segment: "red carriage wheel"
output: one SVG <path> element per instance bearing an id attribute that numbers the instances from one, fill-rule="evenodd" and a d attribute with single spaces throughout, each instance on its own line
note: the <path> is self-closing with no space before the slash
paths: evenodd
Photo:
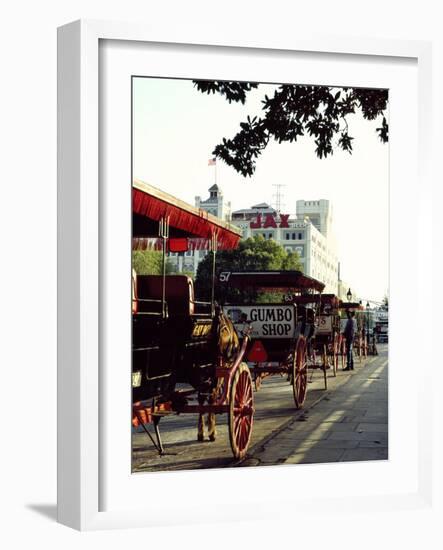
<path id="1" fill-rule="evenodd" d="M 304 337 L 300 336 L 297 342 L 296 349 L 294 355 L 292 367 L 293 367 L 292 378 L 293 394 L 296 408 L 298 409 L 302 407 L 306 398 L 307 388 L 307 372 L 308 374 L 306 351 L 306 341 Z"/>
<path id="2" fill-rule="evenodd" d="M 252 431 L 254 407 L 253 406 L 253 398 L 252 379 L 249 368 L 245 363 L 241 363 L 234 376 L 231 387 L 229 405 L 229 415 L 228 419 L 229 427 L 229 436 L 232 451 L 236 459 L 241 459 L 245 457 L 250 442 Z"/>

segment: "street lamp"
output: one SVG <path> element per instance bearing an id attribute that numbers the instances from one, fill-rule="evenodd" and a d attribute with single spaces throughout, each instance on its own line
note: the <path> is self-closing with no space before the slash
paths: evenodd
<path id="1" fill-rule="evenodd" d="M 346 295 L 349 303 L 351 301 L 352 297 L 352 293 L 350 288 L 349 288 L 347 293 Z"/>

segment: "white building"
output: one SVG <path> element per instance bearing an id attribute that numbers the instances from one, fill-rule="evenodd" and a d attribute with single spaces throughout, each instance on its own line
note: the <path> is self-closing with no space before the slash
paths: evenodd
<path id="1" fill-rule="evenodd" d="M 242 229 L 244 238 L 261 235 L 266 239 L 272 239 L 282 246 L 289 252 L 297 252 L 303 266 L 303 272 L 325 283 L 325 292 L 337 294 L 338 288 L 338 263 L 336 243 L 332 228 L 333 219 L 331 203 L 325 199 L 316 201 L 296 201 L 296 217 L 291 218 L 289 214 L 280 213 L 265 203 L 256 204 L 249 209 L 238 210 L 232 213 L 232 222 Z"/>
<path id="2" fill-rule="evenodd" d="M 297 218 L 302 219 L 308 218 L 318 231 L 324 235 L 327 238 L 333 239 L 334 237 L 332 229 L 333 213 L 332 206 L 329 200 L 323 200 L 311 201 L 298 200 L 296 203 L 296 210 Z"/>
<path id="3" fill-rule="evenodd" d="M 338 290 L 338 263 L 335 240 L 332 228 L 333 220 L 331 203 L 327 200 L 309 201 L 296 201 L 296 217 L 291 218 L 289 214 L 280 213 L 266 203 L 259 203 L 248 209 L 237 210 L 231 214 L 231 204 L 224 201 L 223 194 L 218 185 L 214 184 L 209 190 L 209 197 L 203 201 L 199 195 L 195 199 L 195 206 L 224 220 L 229 221 L 242 229 L 244 238 L 261 235 L 266 239 L 272 239 L 282 246 L 289 252 L 297 252 L 303 266 L 303 272 L 325 283 L 325 292 L 337 294 Z M 185 253 L 170 254 L 169 258 L 178 271 L 185 271 L 196 274 L 198 264 L 208 252 L 203 250 L 197 251 L 191 250 Z"/>
<path id="4" fill-rule="evenodd" d="M 229 221 L 231 216 L 231 202 L 225 202 L 223 196 L 223 192 L 216 183 L 208 189 L 210 195 L 206 200 L 202 200 L 200 196 L 195 196 L 195 206 L 225 221 Z"/>

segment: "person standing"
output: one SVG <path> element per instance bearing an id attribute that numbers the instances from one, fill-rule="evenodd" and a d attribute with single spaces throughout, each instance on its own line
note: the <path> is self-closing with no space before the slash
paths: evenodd
<path id="1" fill-rule="evenodd" d="M 354 370 L 353 349 L 353 344 L 356 331 L 356 322 L 354 318 L 355 315 L 354 311 L 347 311 L 347 321 L 344 329 L 343 334 L 345 338 L 346 346 L 346 357 L 347 365 L 344 371 Z"/>

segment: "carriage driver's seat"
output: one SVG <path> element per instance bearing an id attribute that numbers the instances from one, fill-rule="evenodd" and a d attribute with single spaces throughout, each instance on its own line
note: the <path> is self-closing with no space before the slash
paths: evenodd
<path id="1" fill-rule="evenodd" d="M 165 279 L 165 295 L 168 308 L 168 314 L 170 317 L 179 316 L 191 316 L 194 312 L 194 291 L 193 282 L 191 278 L 185 275 L 167 275 Z M 145 299 L 162 300 L 162 275 L 137 275 L 137 290 L 138 298 Z"/>

